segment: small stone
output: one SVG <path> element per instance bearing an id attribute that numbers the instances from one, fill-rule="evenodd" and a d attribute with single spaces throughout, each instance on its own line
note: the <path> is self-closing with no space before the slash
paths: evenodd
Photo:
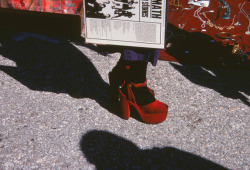
<path id="1" fill-rule="evenodd" d="M 36 162 L 39 163 L 43 162 L 43 161 L 40 157 L 39 160 L 38 158 Z"/>
<path id="2" fill-rule="evenodd" d="M 83 113 L 84 112 L 84 108 L 80 108 L 79 107 L 78 112 Z"/>

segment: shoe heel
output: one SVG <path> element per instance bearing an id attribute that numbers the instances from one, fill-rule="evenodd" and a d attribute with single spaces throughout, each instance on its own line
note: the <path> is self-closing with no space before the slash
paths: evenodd
<path id="1" fill-rule="evenodd" d="M 119 98 L 119 89 L 120 81 L 116 81 L 116 77 L 114 77 L 114 76 L 111 71 L 108 76 L 109 78 L 109 85 L 110 83 L 109 91 L 111 98 L 115 101 L 117 101 Z"/>
<path id="2" fill-rule="evenodd" d="M 124 97 L 121 93 L 120 95 L 120 105 L 122 114 L 122 118 L 128 120 L 130 116 L 130 108 L 128 100 L 127 100 L 125 95 Z"/>

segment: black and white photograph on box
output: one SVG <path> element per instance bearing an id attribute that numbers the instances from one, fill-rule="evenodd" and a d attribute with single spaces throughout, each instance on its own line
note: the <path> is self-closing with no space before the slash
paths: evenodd
<path id="1" fill-rule="evenodd" d="M 109 1 L 98 2 L 97 0 L 86 0 L 85 3 L 86 13 L 86 17 L 93 18 L 110 18 L 111 15 L 109 14 L 105 14 L 103 11 L 103 9 L 107 7 L 107 3 L 108 4 L 111 2 Z"/>
<path id="2" fill-rule="evenodd" d="M 115 0 L 112 5 L 112 9 L 115 9 L 113 18 L 126 17 L 130 18 L 134 16 L 135 14 L 136 16 L 136 7 L 138 7 L 138 1 L 130 0 Z"/>
<path id="3" fill-rule="evenodd" d="M 121 19 L 136 20 L 138 19 L 139 11 L 139 4 L 137 0 L 86 0 L 85 3 L 86 13 L 86 17 L 91 18 L 110 19 Z"/>

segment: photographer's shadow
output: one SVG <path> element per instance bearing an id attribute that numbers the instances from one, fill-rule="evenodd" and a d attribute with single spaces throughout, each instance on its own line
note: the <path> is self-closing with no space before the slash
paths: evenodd
<path id="1" fill-rule="evenodd" d="M 0 64 L 0 71 L 2 71 L 9 75 L 27 87 L 32 90 L 39 91 L 43 91 L 57 93 L 64 93 L 69 95 L 74 98 L 88 98 L 93 99 L 104 108 L 117 115 L 118 113 L 117 107 L 111 103 L 108 91 L 108 84 L 104 81 L 91 61 L 86 56 L 67 40 L 61 39 L 56 43 L 46 41 L 31 37 L 18 41 L 13 41 L 13 36 L 7 37 L 0 37 L 1 48 L 0 46 L 0 55 L 15 62 L 17 66 L 9 66 Z"/>
<path id="2" fill-rule="evenodd" d="M 80 146 L 81 150 L 87 159 L 90 163 L 94 164 L 97 170 L 102 169 L 107 169 L 111 170 L 115 169 L 120 170 L 126 169 L 128 170 L 132 169 L 155 170 L 178 169 L 200 169 L 204 170 L 209 169 L 226 169 L 226 168 L 201 157 L 192 154 L 172 147 L 158 148 L 149 149 L 143 150 L 139 149 L 134 143 L 123 138 L 110 133 L 109 132 L 93 130 L 85 134 L 82 138 L 80 142 Z"/>

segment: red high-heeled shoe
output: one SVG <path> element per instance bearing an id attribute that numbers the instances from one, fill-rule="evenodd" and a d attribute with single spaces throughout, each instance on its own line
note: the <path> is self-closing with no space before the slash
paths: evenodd
<path id="1" fill-rule="evenodd" d="M 168 108 L 167 105 L 157 100 L 156 100 L 153 102 L 146 105 L 142 106 L 137 105 L 134 95 L 131 89 L 131 85 L 132 86 L 136 88 L 140 87 L 144 87 L 146 86 L 146 82 L 142 83 L 137 83 L 139 84 L 133 83 L 125 84 L 122 86 L 126 86 L 127 90 L 127 96 L 123 93 L 121 89 L 119 89 L 119 94 L 120 104 L 122 112 L 122 117 L 127 120 L 130 116 L 130 105 L 134 107 L 137 111 L 139 114 L 141 118 L 144 123 L 153 124 L 155 124 L 163 122 L 166 118 L 168 112 Z M 153 95 L 153 90 L 151 92 Z"/>
<path id="2" fill-rule="evenodd" d="M 115 101 L 118 101 L 119 99 L 119 89 L 124 82 L 125 81 L 124 79 L 124 75 L 119 74 L 115 72 L 111 71 L 108 75 L 109 79 L 109 90 L 111 98 Z M 154 97 L 155 95 L 154 90 L 148 87 L 147 87 L 152 94 Z"/>

